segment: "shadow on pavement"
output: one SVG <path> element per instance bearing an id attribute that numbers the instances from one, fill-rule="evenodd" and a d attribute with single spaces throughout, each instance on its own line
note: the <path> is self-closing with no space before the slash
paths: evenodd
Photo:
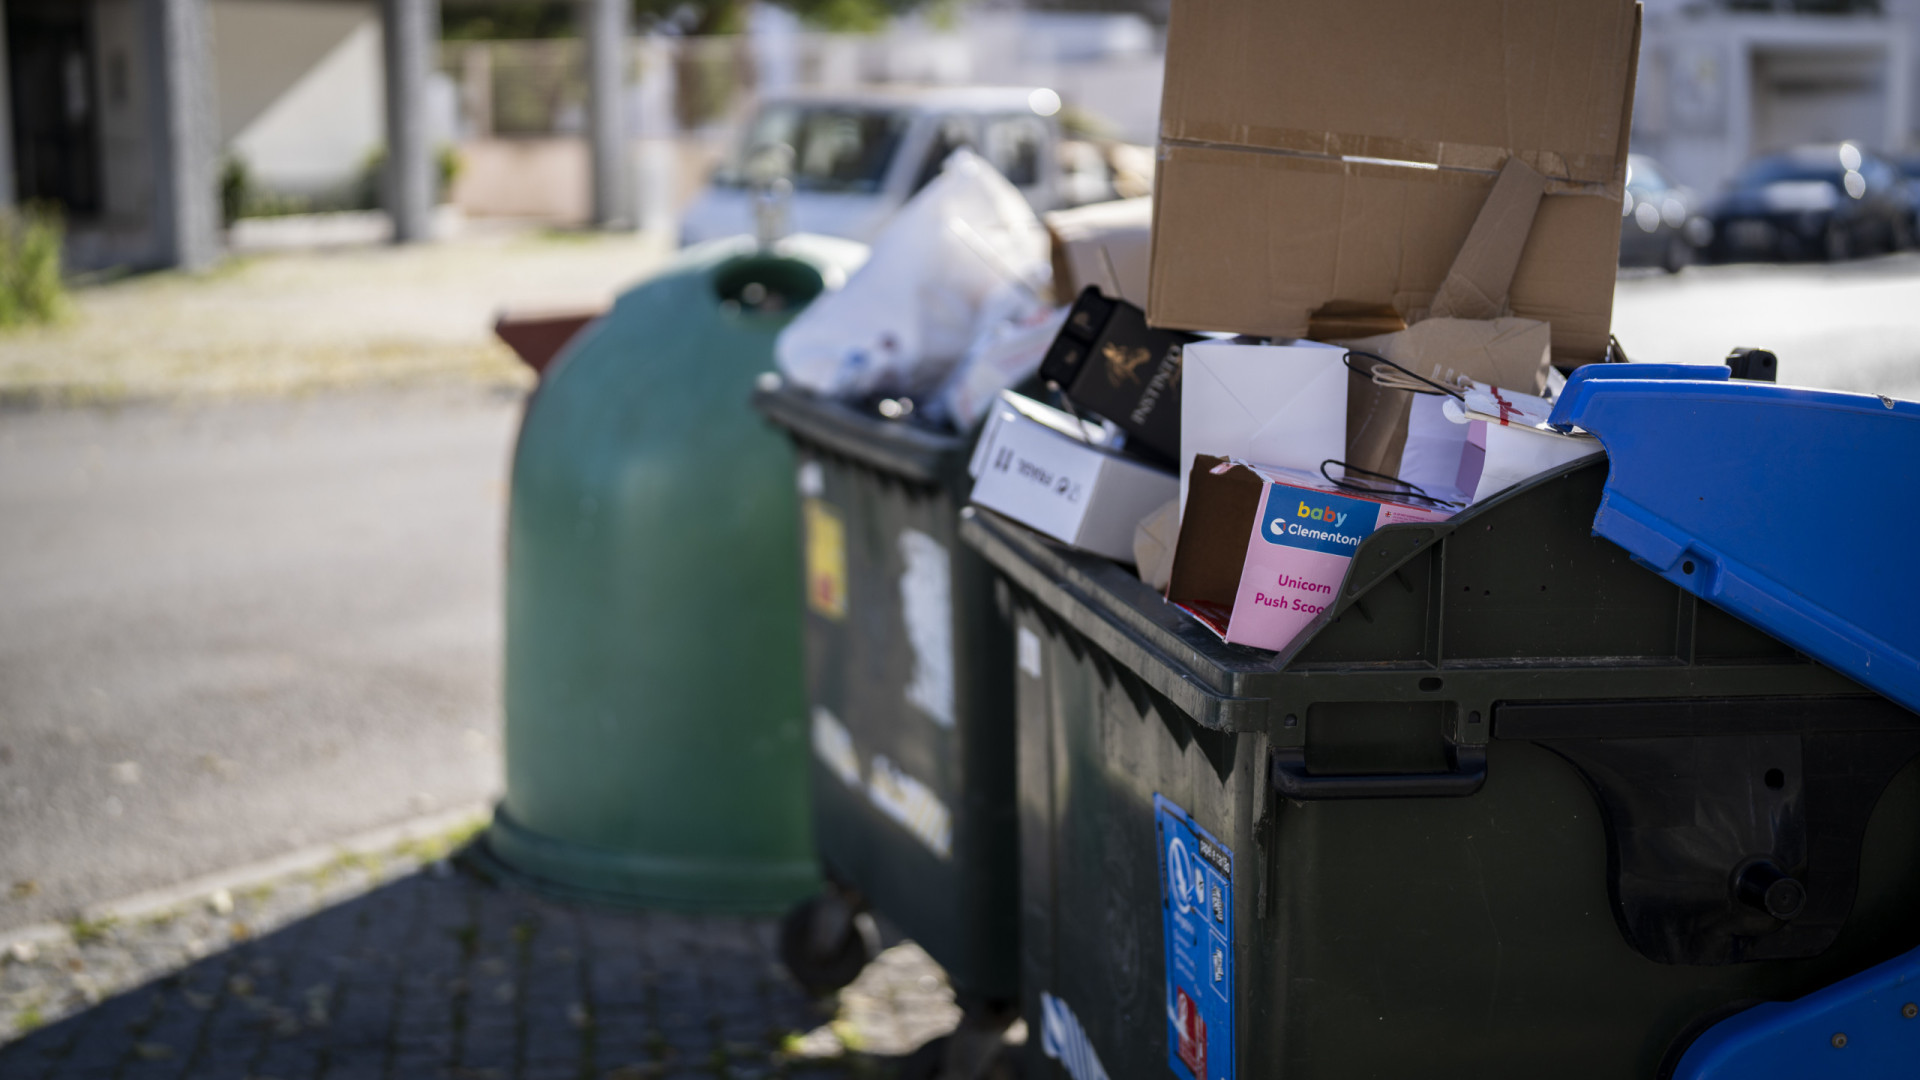
<path id="1" fill-rule="evenodd" d="M 703 1076 L 815 1078 L 893 1074 L 900 1059 L 859 1053 L 812 1059 L 795 1054 L 803 1035 L 831 1019 L 826 1008 L 805 998 L 777 965 L 772 920 L 603 910 L 562 905 L 489 884 L 467 873 L 414 872 L 109 999 L 0 1048 L 0 1075 L 11 1080 L 267 1080 L 447 1079 L 452 1080 L 640 1080 Z"/>

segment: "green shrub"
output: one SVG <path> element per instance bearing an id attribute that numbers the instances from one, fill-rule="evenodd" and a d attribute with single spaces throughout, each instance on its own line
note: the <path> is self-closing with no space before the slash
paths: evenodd
<path id="1" fill-rule="evenodd" d="M 223 224 L 230 228 L 241 216 L 247 216 L 256 195 L 249 168 L 244 160 L 236 156 L 227 158 L 223 165 L 220 180 L 220 196 Z"/>
<path id="2" fill-rule="evenodd" d="M 350 205 L 356 209 L 381 209 L 384 205 L 384 173 L 387 161 L 386 147 L 380 146 L 371 151 L 363 161 L 359 175 L 351 186 Z M 456 147 L 450 144 L 441 144 L 434 152 L 435 185 L 434 200 L 437 205 L 449 200 L 452 187 L 464 164 Z"/>
<path id="3" fill-rule="evenodd" d="M 56 208 L 35 204 L 16 211 L 0 212 L 0 328 L 53 321 L 61 315 L 65 306 L 65 291 L 61 276 L 64 225 Z"/>
<path id="4" fill-rule="evenodd" d="M 436 201 L 444 203 L 450 200 L 452 189 L 464 167 L 464 162 L 456 146 L 452 144 L 441 144 L 435 152 L 436 178 Z"/>

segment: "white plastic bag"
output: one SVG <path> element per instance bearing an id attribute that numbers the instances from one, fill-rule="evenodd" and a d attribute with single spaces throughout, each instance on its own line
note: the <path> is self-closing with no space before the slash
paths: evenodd
<path id="1" fill-rule="evenodd" d="M 936 388 L 980 335 L 990 299 L 1001 297 L 986 318 L 1000 322 L 1011 316 L 1003 295 L 1011 288 L 1028 307 L 1040 306 L 1039 292 L 1051 275 L 1050 248 L 1046 232 L 1017 189 L 972 151 L 960 150 L 948 158 L 942 174 L 909 201 L 875 239 L 868 262 L 840 290 L 817 299 L 782 332 L 776 345 L 776 364 L 791 382 L 819 393 L 848 397 L 882 394 L 920 396 Z"/>
<path id="2" fill-rule="evenodd" d="M 932 405 L 931 414 L 950 423 L 955 430 L 967 433 L 980 423 L 1002 390 L 1011 389 L 1036 372 L 1063 325 L 1071 308 L 1064 306 L 1055 309 L 1029 308 L 1012 317 L 995 320 L 983 317 L 984 330 L 941 387 Z M 989 315 L 994 306 L 991 302 L 987 306 Z"/>

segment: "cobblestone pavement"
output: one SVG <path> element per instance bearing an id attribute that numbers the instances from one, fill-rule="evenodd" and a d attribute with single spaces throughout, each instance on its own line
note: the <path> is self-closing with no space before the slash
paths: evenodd
<path id="1" fill-rule="evenodd" d="M 35 944 L 17 940 L 1 963 L 0 1076 L 12 1080 L 413 1080 L 672 1080 L 727 1077 L 808 1080 L 885 1075 L 900 1056 L 952 1027 L 960 1015 L 940 968 L 910 943 L 889 948 L 836 1002 L 809 1002 L 787 978 L 775 959 L 772 920 L 622 912 L 562 905 L 492 885 L 417 848 L 383 859 L 353 858 L 322 871 L 128 923 L 71 924 L 59 939 Z"/>

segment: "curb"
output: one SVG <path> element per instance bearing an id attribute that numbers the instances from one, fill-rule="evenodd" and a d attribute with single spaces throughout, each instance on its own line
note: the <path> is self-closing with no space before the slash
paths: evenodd
<path id="1" fill-rule="evenodd" d="M 86 905 L 77 912 L 77 918 L 95 922 L 110 920 L 126 922 L 202 900 L 219 891 L 235 892 L 324 866 L 342 856 L 377 854 L 413 840 L 432 838 L 477 820 L 483 822 L 491 818 L 493 802 L 484 800 L 427 815 L 169 885 L 113 900 Z M 46 945 L 71 939 L 67 922 L 45 921 L 0 932 L 0 955 L 19 944 Z"/>

